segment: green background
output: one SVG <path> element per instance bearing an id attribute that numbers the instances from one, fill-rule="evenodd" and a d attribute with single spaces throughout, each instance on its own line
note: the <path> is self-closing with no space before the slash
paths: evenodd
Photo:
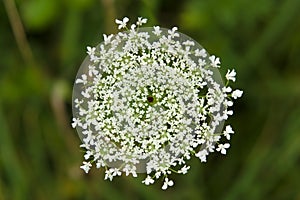
<path id="1" fill-rule="evenodd" d="M 0 4 L 0 200 L 47 199 L 173 199 L 223 199 L 227 200 L 254 199 L 300 199 L 300 53 L 300 0 L 259 0 L 255 1 L 239 0 L 188 0 L 182 1 L 166 0 L 4 0 Z M 229 120 L 235 130 L 227 156 L 223 156 L 218 153 L 211 154 L 205 164 L 196 159 L 190 160 L 191 168 L 187 175 L 174 175 L 175 186 L 165 191 L 161 190 L 162 181 L 148 187 L 141 183 L 144 177 L 135 178 L 123 176 L 115 178 L 113 182 L 103 180 L 104 176 L 103 170 L 92 169 L 87 176 L 79 167 L 84 156 L 79 147 L 80 141 L 75 130 L 71 128 L 71 96 L 74 79 L 77 71 L 86 54 L 86 45 L 96 46 L 102 39 L 102 34 L 116 33 L 117 29 L 113 19 L 128 16 L 133 22 L 140 16 L 148 18 L 148 26 L 158 25 L 168 28 L 178 26 L 180 31 L 192 37 L 206 48 L 208 52 L 221 57 L 222 65 L 221 74 L 225 75 L 227 68 L 235 68 L 237 72 L 237 81 L 233 85 L 244 90 L 244 96 L 235 103 L 234 110 L 235 114 Z"/>

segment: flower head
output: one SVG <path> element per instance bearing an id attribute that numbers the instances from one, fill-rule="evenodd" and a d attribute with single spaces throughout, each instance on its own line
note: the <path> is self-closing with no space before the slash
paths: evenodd
<path id="1" fill-rule="evenodd" d="M 121 20 L 115 19 L 119 29 L 125 28 L 126 31 L 111 35 L 102 34 L 104 41 L 96 47 L 87 47 L 88 58 L 83 62 L 76 78 L 73 93 L 73 116 L 72 127 L 76 128 L 82 141 L 81 147 L 85 149 L 84 161 L 81 167 L 87 174 L 94 163 L 97 168 L 105 168 L 104 179 L 112 181 L 115 176 L 119 176 L 123 173 L 127 176 L 137 177 L 139 173 L 146 173 L 146 178 L 141 182 L 147 185 L 153 184 L 159 177 L 164 179 L 162 190 L 174 185 L 174 181 L 169 179 L 173 172 L 186 174 L 190 168 L 186 161 L 195 156 L 202 162 L 206 162 L 208 154 L 217 151 L 225 155 L 230 143 L 218 144 L 224 136 L 228 141 L 233 131 L 231 126 L 227 125 L 224 131 L 219 132 L 223 127 L 224 122 L 234 111 L 227 109 L 234 104 L 232 100 L 242 96 L 242 90 L 234 90 L 229 86 L 224 84 L 219 75 L 220 59 L 213 55 L 211 56 L 193 39 L 179 32 L 176 26 L 170 30 L 155 26 L 151 28 L 141 28 L 140 26 L 146 23 L 147 19 L 139 17 L 136 23 L 127 28 L 129 18 L 125 17 Z M 235 81 L 235 70 L 229 70 L 225 76 L 227 80 Z"/>

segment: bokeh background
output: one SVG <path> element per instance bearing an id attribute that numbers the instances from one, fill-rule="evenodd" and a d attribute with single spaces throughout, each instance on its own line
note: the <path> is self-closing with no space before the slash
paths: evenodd
<path id="1" fill-rule="evenodd" d="M 116 199 L 185 199 L 214 200 L 267 199 L 278 200 L 300 199 L 300 19 L 300 0 L 187 0 L 183 1 L 175 0 L 3 0 L 0 4 L 0 200 L 29 200 L 68 199 L 73 200 Z M 165 191 L 160 190 L 162 182 L 151 186 L 140 184 L 144 177 L 135 178 L 123 176 L 115 178 L 113 182 L 103 180 L 104 172 L 93 169 L 87 176 L 79 167 L 84 156 L 79 147 L 80 139 L 70 125 L 72 114 L 71 103 L 72 87 L 76 73 L 85 56 L 86 45 L 94 46 L 101 42 L 103 33 L 117 33 L 117 28 L 113 19 L 127 16 L 135 21 L 139 15 L 148 18 L 149 26 L 158 25 L 168 28 L 178 26 L 180 31 L 194 38 L 211 53 L 221 57 L 223 65 L 221 72 L 224 76 L 227 68 L 235 68 L 237 72 L 237 81 L 233 86 L 244 89 L 244 96 L 235 103 L 234 110 L 235 114 L 229 121 L 235 130 L 228 155 L 211 154 L 205 164 L 196 159 L 189 161 L 192 166 L 187 175 L 173 175 L 177 185 Z"/>

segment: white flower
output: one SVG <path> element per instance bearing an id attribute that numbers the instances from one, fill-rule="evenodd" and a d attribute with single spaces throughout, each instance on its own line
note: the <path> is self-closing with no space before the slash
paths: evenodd
<path id="1" fill-rule="evenodd" d="M 225 100 L 225 105 L 229 106 L 227 107 L 233 106 L 233 102 L 229 100 Z"/>
<path id="2" fill-rule="evenodd" d="M 235 79 L 236 73 L 234 69 L 230 71 L 230 70 L 227 71 L 226 76 L 225 76 L 228 81 L 233 80 L 231 81 L 235 82 L 236 78 Z"/>
<path id="3" fill-rule="evenodd" d="M 100 58 L 98 56 L 92 55 L 90 57 L 90 62 L 91 60 L 94 64 L 95 63 L 99 62 Z"/>
<path id="4" fill-rule="evenodd" d="M 224 143 L 226 144 L 219 144 L 217 149 L 215 150 L 222 152 L 220 153 L 225 155 L 226 153 L 226 148 L 227 150 L 230 146 L 230 144 L 228 143 Z"/>
<path id="5" fill-rule="evenodd" d="M 127 24 L 127 23 L 129 20 L 129 18 L 128 17 L 124 17 L 122 20 L 122 21 L 117 19 L 116 18 L 115 23 L 119 25 L 118 28 L 119 29 L 125 28 Z"/>
<path id="6" fill-rule="evenodd" d="M 105 179 L 104 177 L 105 180 L 109 179 L 111 182 L 113 178 L 114 177 L 112 173 L 111 169 L 108 170 L 106 170 L 105 173 Z"/>
<path id="7" fill-rule="evenodd" d="M 169 36 L 172 38 L 179 37 L 179 35 L 176 31 L 179 29 L 176 27 L 174 27 L 170 30 L 168 30 Z"/>
<path id="8" fill-rule="evenodd" d="M 203 59 L 199 59 L 198 61 L 199 67 L 204 67 L 206 65 L 206 61 Z"/>
<path id="9" fill-rule="evenodd" d="M 188 40 L 186 41 L 181 44 L 188 46 L 194 46 L 196 44 L 192 41 Z"/>
<path id="10" fill-rule="evenodd" d="M 113 176 L 121 176 L 121 171 L 117 168 L 112 168 L 110 169 Z"/>
<path id="11" fill-rule="evenodd" d="M 219 58 L 214 55 L 213 55 L 209 57 L 209 59 L 211 62 L 212 67 L 219 68 L 220 66 L 219 67 L 220 62 L 220 58 Z"/>
<path id="12" fill-rule="evenodd" d="M 126 174 L 127 177 L 129 174 L 132 174 L 133 177 L 137 177 L 136 171 L 136 167 L 135 166 L 131 166 L 127 164 L 123 169 L 123 170 Z"/>
<path id="13" fill-rule="evenodd" d="M 133 24 L 131 25 L 131 29 L 134 33 L 135 32 L 136 26 L 137 25 Z"/>
<path id="14" fill-rule="evenodd" d="M 233 111 L 231 110 L 225 110 L 224 113 L 226 115 L 233 115 Z"/>
<path id="15" fill-rule="evenodd" d="M 208 54 L 196 41 L 178 32 L 178 28 L 174 27 L 169 31 L 156 26 L 150 29 L 144 29 L 139 27 L 148 21 L 140 16 L 135 24 L 128 25 L 129 19 L 126 17 L 121 20 L 116 20 L 119 29 L 125 27 L 126 31 L 111 35 L 102 34 L 104 41 L 96 47 L 87 47 L 87 58 L 78 73 L 73 90 L 73 112 L 72 127 L 77 129 L 82 141 L 81 147 L 85 149 L 83 165 L 81 167 L 87 174 L 93 164 L 98 168 L 105 168 L 105 174 L 104 179 L 112 181 L 114 177 L 123 175 L 136 177 L 141 173 L 146 173 L 147 177 L 141 182 L 147 185 L 153 184 L 157 179 L 163 178 L 164 182 L 162 186 L 163 191 L 175 183 L 167 178 L 175 172 L 186 174 L 190 168 L 186 163 L 193 156 L 198 157 L 201 162 L 206 162 L 209 154 L 217 150 L 226 155 L 226 150 L 230 147 L 229 143 L 219 144 L 223 137 L 229 140 L 233 131 L 230 125 L 227 125 L 224 131 L 219 131 L 227 117 L 233 114 L 233 110 L 227 109 L 234 104 L 232 100 L 242 96 L 242 90 L 233 90 L 228 81 L 235 81 L 235 70 L 228 70 L 226 76 L 226 86 L 219 80 L 215 79 L 219 76 L 218 69 L 211 69 L 221 67 L 220 59 L 213 55 L 207 58 Z M 180 165 L 181 169 L 177 170 Z"/>
<path id="16" fill-rule="evenodd" d="M 173 186 L 174 184 L 175 183 L 171 180 L 169 180 L 166 176 L 165 180 L 164 185 L 163 183 L 162 189 L 165 190 L 169 187 L 167 186 Z"/>
<path id="17" fill-rule="evenodd" d="M 83 85 L 87 84 L 87 75 L 86 74 L 82 74 L 81 78 L 83 79 L 77 78 L 75 83 L 77 84 L 80 83 L 85 84 Z"/>
<path id="18" fill-rule="evenodd" d="M 227 138 L 225 139 L 230 140 L 230 134 L 233 134 L 234 132 L 231 126 L 229 125 L 228 124 L 225 128 L 225 129 L 223 133 L 223 135 Z"/>
<path id="19" fill-rule="evenodd" d="M 233 90 L 232 89 L 231 87 L 224 87 L 223 90 L 224 92 L 229 93 Z"/>
<path id="20" fill-rule="evenodd" d="M 90 56 L 95 54 L 95 52 L 96 48 L 94 47 L 92 47 L 88 46 L 87 49 L 87 54 L 90 55 Z"/>
<path id="21" fill-rule="evenodd" d="M 200 57 L 205 58 L 207 55 L 206 51 L 204 49 L 198 50 L 200 49 L 196 49 L 195 52 L 195 56 L 196 56 Z"/>
<path id="22" fill-rule="evenodd" d="M 88 173 L 90 169 L 92 166 L 93 165 L 89 162 L 86 162 L 84 161 L 82 166 L 79 167 L 85 171 L 85 173 Z"/>
<path id="23" fill-rule="evenodd" d="M 185 164 L 185 166 L 181 168 L 178 172 L 179 173 L 186 174 L 187 172 L 190 168 L 190 166 L 186 166 Z"/>
<path id="24" fill-rule="evenodd" d="M 106 45 L 110 43 L 111 43 L 111 39 L 113 38 L 113 34 L 108 35 L 104 34 L 103 33 L 104 43 Z"/>
<path id="25" fill-rule="evenodd" d="M 195 156 L 199 158 L 201 162 L 206 162 L 206 156 L 208 155 L 208 151 L 205 149 L 203 150 L 202 150 L 195 154 Z"/>
<path id="26" fill-rule="evenodd" d="M 105 167 L 105 164 L 103 160 L 98 159 L 96 164 L 96 168 Z"/>
<path id="27" fill-rule="evenodd" d="M 161 31 L 159 26 L 155 26 L 153 27 L 154 29 L 153 33 L 158 36 L 160 35 L 162 31 Z"/>
<path id="28" fill-rule="evenodd" d="M 142 183 L 146 184 L 144 185 L 149 185 L 154 183 L 154 180 L 148 175 L 145 180 L 142 181 Z"/>
<path id="29" fill-rule="evenodd" d="M 243 93 L 244 92 L 238 89 L 234 90 L 232 93 L 232 97 L 235 99 L 240 98 L 242 95 Z"/>
<path id="30" fill-rule="evenodd" d="M 90 77 L 94 75 L 96 75 L 100 72 L 97 70 L 96 71 L 96 67 L 92 65 L 90 65 L 88 66 L 89 70 L 89 73 L 88 73 Z"/>
<path id="31" fill-rule="evenodd" d="M 81 123 L 80 119 L 76 118 L 72 118 L 73 121 L 72 126 L 74 128 L 78 125 L 82 124 Z"/>
<path id="32" fill-rule="evenodd" d="M 179 165 L 184 164 L 185 163 L 185 159 L 184 161 L 183 157 L 177 159 Z"/>
<path id="33" fill-rule="evenodd" d="M 157 179 L 161 176 L 162 172 L 161 171 L 157 171 L 155 174 L 155 178 L 157 178 Z"/>
<path id="34" fill-rule="evenodd" d="M 147 23 L 147 19 L 146 18 L 138 17 L 138 20 L 136 24 L 139 26 L 143 25 L 143 24 Z"/>
<path id="35" fill-rule="evenodd" d="M 92 157 L 93 153 L 94 152 L 88 151 L 87 150 L 84 156 L 85 160 L 88 160 L 90 157 L 91 155 Z"/>

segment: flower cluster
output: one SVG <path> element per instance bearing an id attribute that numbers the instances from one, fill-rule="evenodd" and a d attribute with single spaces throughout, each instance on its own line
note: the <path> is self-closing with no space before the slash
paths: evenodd
<path id="1" fill-rule="evenodd" d="M 228 83 L 236 80 L 236 70 L 228 70 L 226 77 L 227 81 L 225 86 L 219 73 L 220 59 L 213 55 L 211 56 L 196 42 L 187 36 L 177 31 L 176 26 L 170 30 L 155 26 L 151 28 L 140 28 L 148 19 L 141 18 L 128 29 L 127 24 L 129 20 L 126 16 L 123 20 L 116 20 L 119 29 L 126 29 L 114 35 L 103 35 L 104 42 L 96 47 L 87 47 L 87 57 L 80 69 L 75 82 L 73 94 L 73 128 L 76 128 L 83 142 L 82 146 L 85 150 L 84 161 L 81 167 L 87 174 L 94 163 L 97 168 L 105 168 L 105 179 L 111 180 L 116 176 L 120 176 L 124 173 L 136 177 L 138 173 L 147 173 L 143 183 L 147 185 L 152 184 L 161 177 L 165 180 L 162 186 L 164 190 L 174 185 L 174 181 L 169 179 L 172 173 L 186 174 L 190 168 L 187 162 L 192 156 L 198 157 L 204 163 L 209 153 L 217 151 L 224 155 L 230 146 L 228 141 L 234 132 L 231 126 L 227 125 L 223 131 L 224 121 L 234 112 L 229 108 L 233 106 L 232 100 L 242 96 L 242 90 L 232 90 Z"/>

